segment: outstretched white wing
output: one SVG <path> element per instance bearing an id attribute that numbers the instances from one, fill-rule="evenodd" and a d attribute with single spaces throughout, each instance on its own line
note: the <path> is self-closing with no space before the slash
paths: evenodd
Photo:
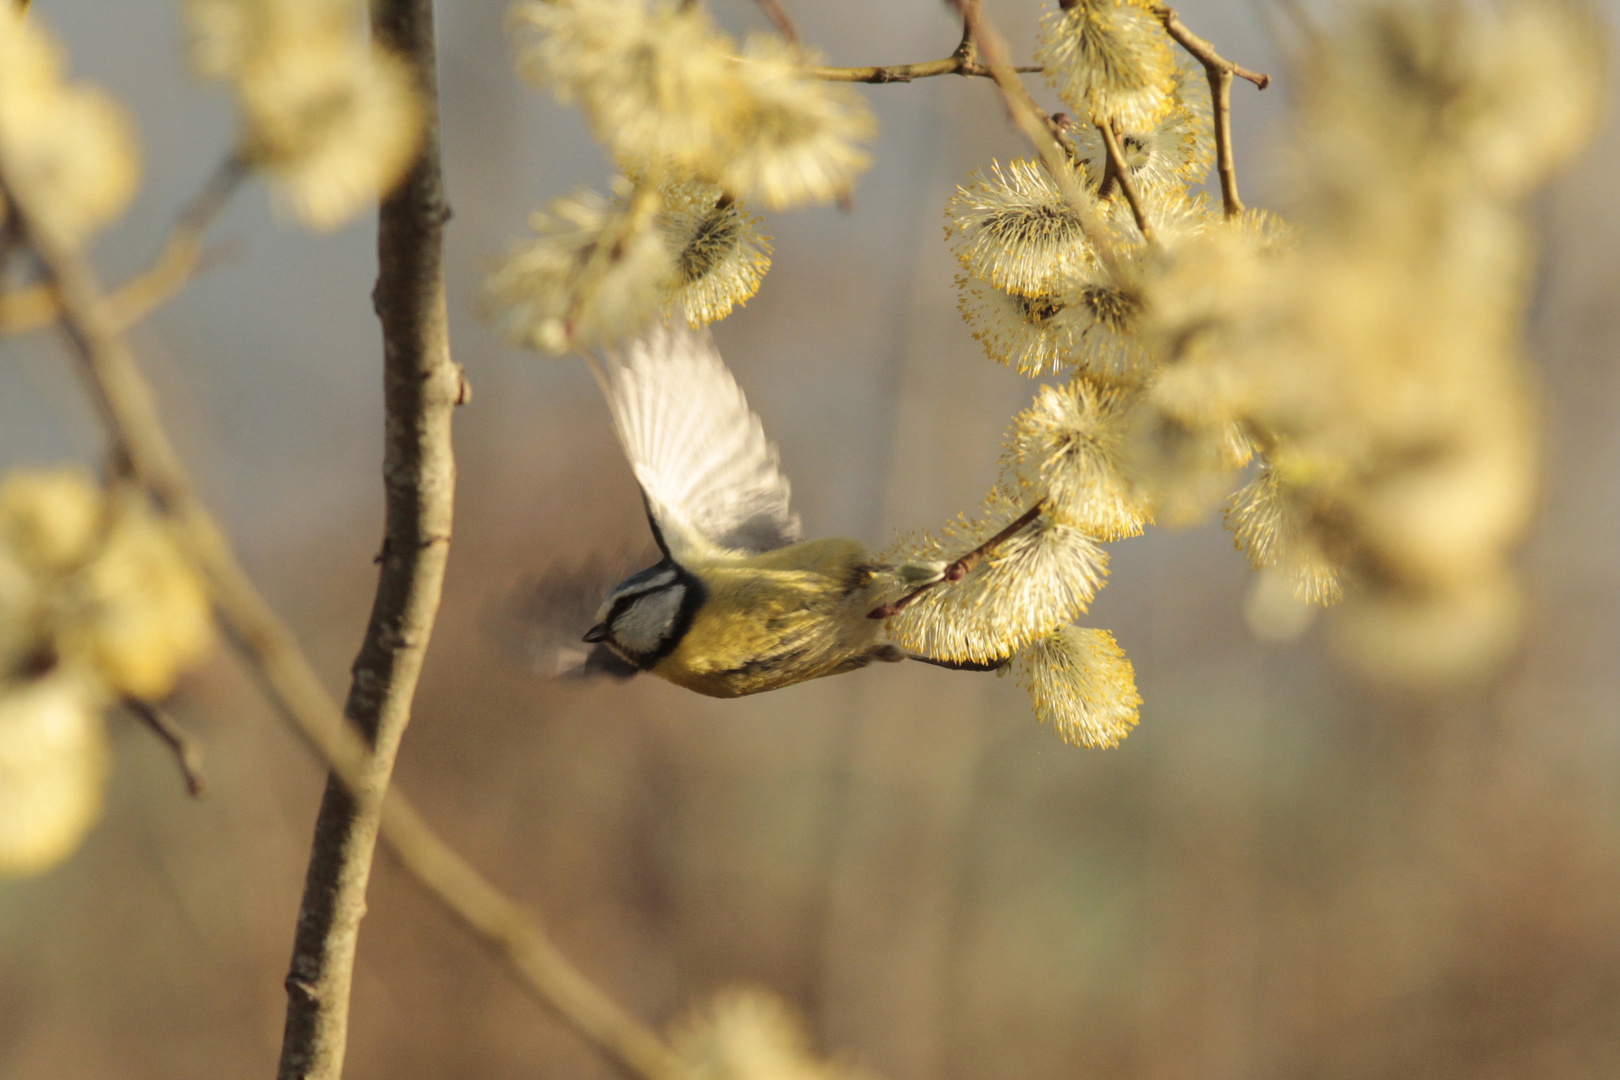
<path id="1" fill-rule="evenodd" d="M 764 551 L 802 540 L 801 523 L 789 506 L 789 482 L 780 474 L 777 454 L 706 331 L 657 324 L 623 348 L 605 350 L 606 373 L 599 373 L 619 438 L 646 499 L 648 511 L 663 547 L 679 563 L 729 551 Z"/>

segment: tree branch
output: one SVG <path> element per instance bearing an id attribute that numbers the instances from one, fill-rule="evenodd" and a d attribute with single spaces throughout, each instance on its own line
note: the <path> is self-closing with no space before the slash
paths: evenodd
<path id="1" fill-rule="evenodd" d="M 220 164 L 182 212 L 165 243 L 163 250 L 147 269 L 121 285 L 109 299 L 115 320 L 123 327 L 130 327 L 179 293 L 196 272 L 204 253 L 202 243 L 204 234 L 251 170 L 240 156 L 232 154 Z M 0 335 L 22 334 L 49 326 L 61 316 L 55 291 L 42 283 L 0 294 Z"/>
<path id="2" fill-rule="evenodd" d="M 943 584 L 960 581 L 989 553 L 1031 523 L 1041 512 L 1044 503 L 1038 501 L 1017 518 L 977 547 L 945 566 L 938 578 L 924 583 L 893 602 L 879 606 L 868 613 L 869 619 L 886 619 L 901 612 L 927 592 Z M 928 662 L 936 662 L 926 657 L 919 657 Z"/>
<path id="3" fill-rule="evenodd" d="M 48 282 L 60 298 L 61 326 L 77 359 L 89 395 L 124 469 L 164 513 L 176 540 L 209 587 L 221 626 L 273 705 L 351 790 L 362 791 L 375 780 L 370 746 L 341 713 L 297 643 L 248 578 L 170 444 L 151 393 L 92 268 L 72 246 L 39 225 L 36 195 L 19 185 L 0 144 L 0 193 L 10 206 L 12 223 L 40 261 Z M 527 989 L 628 1074 L 646 1080 L 685 1080 L 684 1069 L 662 1040 L 593 986 L 559 951 L 521 906 L 503 895 L 432 832 L 397 791 L 383 796 L 381 836 L 415 878 L 502 958 Z"/>
<path id="4" fill-rule="evenodd" d="M 952 74 L 968 77 L 993 77 L 990 68 L 974 63 L 965 63 L 957 54 L 939 60 L 906 64 L 859 67 L 812 67 L 808 69 L 812 76 L 825 80 L 877 84 L 909 82 L 918 78 Z M 1044 70 L 1040 65 L 1025 65 L 1012 68 L 1016 73 L 1037 73 Z"/>
<path id="5" fill-rule="evenodd" d="M 1124 158 L 1117 134 L 1113 129 L 1112 123 L 1104 122 L 1096 125 L 1104 143 L 1109 165 L 1108 174 L 1119 186 L 1131 210 L 1133 217 L 1144 240 L 1152 242 L 1153 236 L 1135 181 Z"/>
<path id="6" fill-rule="evenodd" d="M 372 36 L 379 46 L 405 59 L 416 76 L 424 140 L 410 171 L 379 207 L 378 277 L 372 297 L 383 335 L 385 529 L 378 582 L 366 634 L 354 665 L 345 714 L 370 741 L 370 752 L 352 788 L 336 775 L 329 777 L 318 815 L 286 984 L 288 1001 L 278 1080 L 340 1080 L 344 1060 L 354 959 L 384 800 L 439 605 L 450 540 L 455 477 L 450 423 L 460 389 L 460 375 L 450 356 L 441 258 L 443 225 L 449 217 L 440 176 L 436 79 L 431 0 L 384 0 L 372 7 Z"/>
<path id="7" fill-rule="evenodd" d="M 791 45 L 798 46 L 800 42 L 797 28 L 792 18 L 778 0 L 756 0 L 757 5 L 776 28 L 777 32 Z"/>
<path id="8" fill-rule="evenodd" d="M 122 702 L 126 710 L 152 732 L 172 753 L 181 772 L 188 794 L 194 798 L 201 798 L 206 792 L 208 785 L 202 766 L 203 754 L 197 741 L 156 704 L 134 698 L 127 698 Z"/>
<path id="9" fill-rule="evenodd" d="M 1231 92 L 1234 76 L 1244 78 L 1263 90 L 1269 86 L 1270 75 L 1253 72 L 1221 57 L 1210 42 L 1195 34 L 1183 24 L 1174 10 L 1165 6 L 1158 6 L 1153 9 L 1172 38 L 1204 66 L 1211 93 L 1217 169 L 1221 187 L 1225 217 L 1232 218 L 1240 215 L 1244 208 L 1238 193 L 1231 133 Z"/>
<path id="10" fill-rule="evenodd" d="M 974 36 L 971 20 L 964 10 L 963 31 L 959 44 L 951 56 L 939 60 L 907 64 L 864 67 L 811 67 L 809 72 L 815 77 L 831 81 L 842 81 L 878 84 L 910 81 L 919 78 L 950 74 L 975 77 L 994 77 L 991 68 L 978 62 L 978 43 Z M 1015 73 L 1034 73 L 1044 70 L 1040 65 L 1012 67 Z M 978 0 L 972 0 L 973 8 L 977 9 Z"/>

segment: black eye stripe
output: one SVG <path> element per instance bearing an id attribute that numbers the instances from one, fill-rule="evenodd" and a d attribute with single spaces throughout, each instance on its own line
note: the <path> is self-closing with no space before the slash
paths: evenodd
<path id="1" fill-rule="evenodd" d="M 681 583 L 677 579 L 663 584 L 633 592 L 620 594 L 616 597 L 608 619 L 610 623 L 622 615 L 634 601 L 661 592 L 674 588 L 680 587 Z"/>
<path id="2" fill-rule="evenodd" d="M 667 633 L 653 651 L 645 653 L 627 653 L 617 637 L 610 638 L 610 643 L 620 655 L 642 669 L 648 669 L 676 648 L 689 629 L 697 610 L 707 599 L 708 591 L 698 577 L 671 561 L 667 561 L 621 582 L 619 588 L 631 587 L 635 590 L 615 593 L 604 621 L 611 630 L 634 604 L 650 595 L 680 588 L 680 602 L 669 621 Z M 661 577 L 658 584 L 646 584 L 645 577 Z"/>
<path id="3" fill-rule="evenodd" d="M 631 599 L 667 588 L 681 580 L 681 576 L 673 566 L 668 564 L 659 564 L 642 571 L 620 582 L 610 594 L 615 601 Z"/>

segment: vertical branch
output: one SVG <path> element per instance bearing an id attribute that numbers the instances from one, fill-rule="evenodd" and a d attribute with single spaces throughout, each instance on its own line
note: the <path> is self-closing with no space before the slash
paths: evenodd
<path id="1" fill-rule="evenodd" d="M 1221 188 L 1224 214 L 1229 220 L 1243 214 L 1244 207 L 1238 193 L 1230 121 L 1233 74 L 1231 70 L 1217 66 L 1205 66 L 1211 93 L 1217 172 Z"/>
<path id="2" fill-rule="evenodd" d="M 451 530 L 455 473 L 451 442 L 451 415 L 460 394 L 460 374 L 450 359 L 441 264 L 441 233 L 448 216 L 439 168 L 437 98 L 431 0 L 382 0 L 372 10 L 374 40 L 406 59 L 416 74 L 423 112 L 424 145 L 404 181 L 381 203 L 378 247 L 379 273 L 372 300 L 382 326 L 384 361 L 386 522 L 374 608 L 356 661 L 345 712 L 372 744 L 360 782 L 349 789 L 336 775 L 329 777 L 318 817 L 286 986 L 288 1005 L 278 1077 L 282 1080 L 337 1080 L 342 1071 L 354 957 L 384 799 L 439 604 Z"/>

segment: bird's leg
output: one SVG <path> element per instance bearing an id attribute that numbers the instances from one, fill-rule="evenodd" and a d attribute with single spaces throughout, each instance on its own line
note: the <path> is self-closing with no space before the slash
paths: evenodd
<path id="1" fill-rule="evenodd" d="M 923 594 L 943 583 L 960 581 L 987 555 L 1002 543 L 1030 524 L 1040 513 L 1043 503 L 1038 501 L 1014 521 L 970 552 L 943 566 L 937 575 L 893 602 L 879 606 L 868 613 L 868 617 L 874 619 L 886 619 L 902 611 Z M 900 568 L 903 581 L 906 571 L 926 568 L 926 563 Z"/>

